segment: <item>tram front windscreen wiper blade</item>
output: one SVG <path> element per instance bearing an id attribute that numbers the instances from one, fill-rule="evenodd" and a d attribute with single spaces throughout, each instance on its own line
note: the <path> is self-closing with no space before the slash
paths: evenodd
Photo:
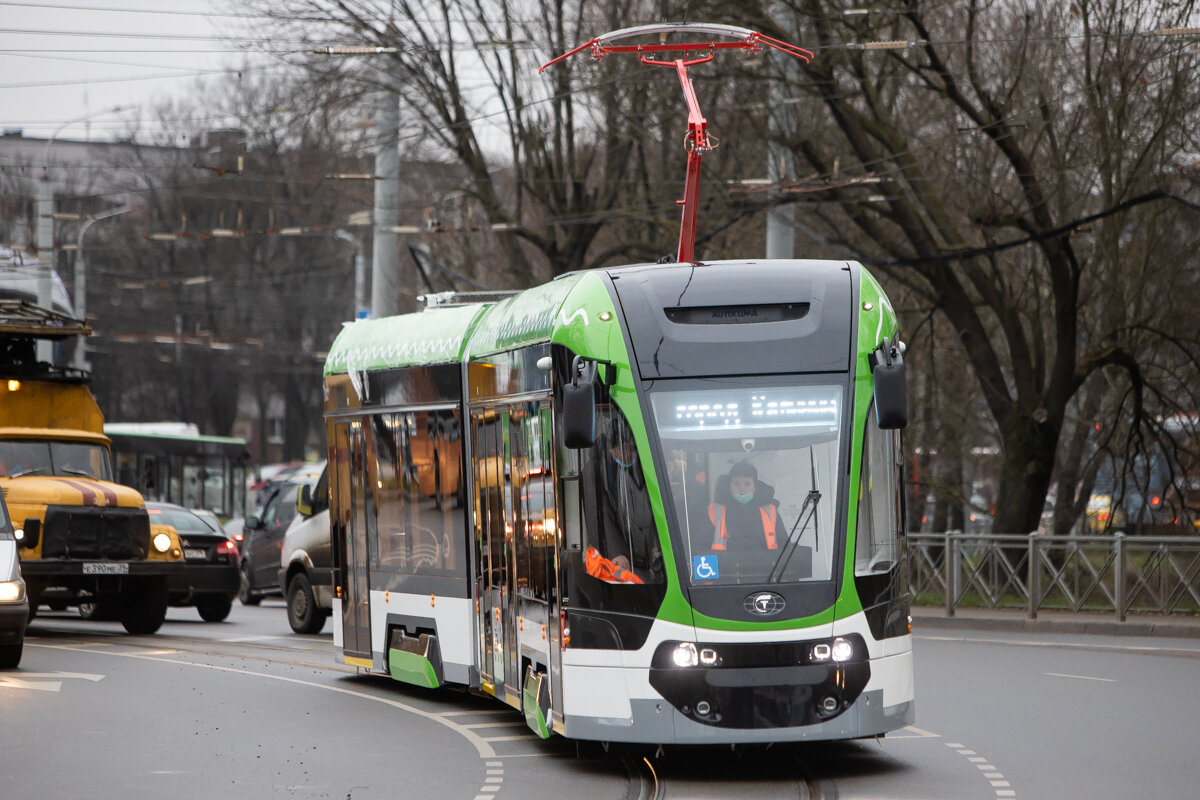
<path id="1" fill-rule="evenodd" d="M 801 539 L 807 530 L 810 523 L 814 522 L 817 508 L 822 495 L 820 491 L 813 489 L 808 492 L 801 508 L 796 523 L 792 526 L 787 539 L 768 575 L 767 582 L 771 583 L 780 582 L 784 573 Z"/>

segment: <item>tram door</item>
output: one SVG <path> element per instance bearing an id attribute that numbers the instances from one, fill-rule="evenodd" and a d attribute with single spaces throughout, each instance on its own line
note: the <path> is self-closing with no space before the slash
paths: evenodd
<path id="1" fill-rule="evenodd" d="M 376 518 L 374 486 L 370 476 L 374 473 L 372 448 L 363 423 L 358 420 L 336 423 L 334 430 L 338 451 L 344 448 L 345 458 L 338 452 L 336 467 L 337 489 L 350 503 L 338 506 L 349 509 L 348 519 L 343 520 L 344 553 L 342 582 L 343 650 L 346 657 L 372 660 L 369 599 L 369 543 L 374 537 Z"/>
<path id="2" fill-rule="evenodd" d="M 476 564 L 476 595 L 479 599 L 480 669 L 485 688 L 489 685 L 496 695 L 503 697 L 503 686 L 515 687 L 519 679 L 510 664 L 515 656 L 515 633 L 510 616 L 510 570 L 511 548 L 505 521 L 511 518 L 511 485 L 507 465 L 508 411 L 489 408 L 471 411 L 471 419 L 474 447 L 473 476 L 476 499 L 474 525 Z"/>

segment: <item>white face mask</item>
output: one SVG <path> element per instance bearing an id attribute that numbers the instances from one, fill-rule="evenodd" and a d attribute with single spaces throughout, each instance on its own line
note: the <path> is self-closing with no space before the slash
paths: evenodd
<path id="1" fill-rule="evenodd" d="M 733 495 L 734 499 L 741 503 L 746 504 L 750 502 L 754 497 L 754 493 L 753 492 L 746 494 L 742 494 L 734 493 Z"/>

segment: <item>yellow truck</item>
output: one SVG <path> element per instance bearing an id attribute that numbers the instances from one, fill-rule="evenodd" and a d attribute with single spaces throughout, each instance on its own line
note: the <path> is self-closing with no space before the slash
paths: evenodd
<path id="1" fill-rule="evenodd" d="M 122 622 L 128 633 L 145 634 L 156 632 L 164 620 L 168 603 L 168 580 L 183 572 L 184 558 L 178 535 L 171 526 L 152 525 L 140 493 L 113 481 L 108 437 L 103 434 L 103 416 L 88 385 L 86 373 L 35 360 L 34 340 L 87 333 L 85 323 L 20 302 L 0 300 L 0 486 L 16 531 L 22 574 L 26 582 L 31 618 L 40 604 L 101 606 Z"/>

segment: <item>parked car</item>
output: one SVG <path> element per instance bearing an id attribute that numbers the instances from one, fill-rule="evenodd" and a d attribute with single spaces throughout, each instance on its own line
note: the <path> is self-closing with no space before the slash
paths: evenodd
<path id="1" fill-rule="evenodd" d="M 278 578 L 284 534 L 297 513 L 296 502 L 302 483 L 289 481 L 274 486 L 269 490 L 260 514 L 246 517 L 243 530 L 242 555 L 238 593 L 239 600 L 245 605 L 258 605 L 264 596 L 282 595 L 282 588 Z"/>
<path id="2" fill-rule="evenodd" d="M 15 531 L 2 496 L 0 494 L 0 668 L 17 668 L 22 656 L 24 636 L 30 615 L 25 583 L 21 576 Z"/>
<path id="3" fill-rule="evenodd" d="M 175 528 L 183 548 L 185 567 L 181 575 L 171 578 L 168 585 L 168 601 L 171 606 L 195 606 L 201 618 L 208 622 L 219 622 L 227 618 L 239 586 L 238 547 L 221 529 L 215 518 L 211 521 L 181 506 L 167 503 L 148 502 L 146 506 L 152 523 L 167 524 Z"/>
<path id="4" fill-rule="evenodd" d="M 284 534 L 278 580 L 287 602 L 289 623 L 294 633 L 313 634 L 320 632 L 332 611 L 332 562 L 329 521 L 328 476 L 323 468 L 315 486 L 305 483 L 301 484 L 297 500 L 297 513 Z"/>

